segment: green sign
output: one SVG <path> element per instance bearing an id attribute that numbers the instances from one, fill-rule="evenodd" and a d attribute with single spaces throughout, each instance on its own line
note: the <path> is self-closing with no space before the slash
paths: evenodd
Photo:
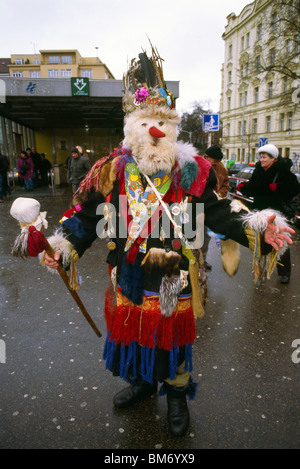
<path id="1" fill-rule="evenodd" d="M 73 96 L 89 96 L 89 78 L 71 78 L 72 97 Z"/>

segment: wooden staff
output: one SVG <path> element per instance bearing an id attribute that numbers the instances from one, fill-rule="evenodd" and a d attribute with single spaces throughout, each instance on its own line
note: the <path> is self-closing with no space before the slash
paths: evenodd
<path id="1" fill-rule="evenodd" d="M 19 198 L 14 201 L 10 212 L 13 217 L 18 220 L 22 229 L 20 234 L 16 239 L 11 253 L 16 257 L 20 257 L 24 258 L 29 257 L 37 257 L 38 254 L 44 251 L 52 258 L 54 259 L 55 251 L 49 243 L 41 230 L 49 225 L 46 220 L 46 212 L 40 212 L 40 203 L 34 199 L 26 198 Z M 71 288 L 68 275 L 59 262 L 57 270 L 73 298 L 76 302 L 82 313 L 98 337 L 102 337 L 101 333 L 90 316 L 75 289 Z"/>
<path id="2" fill-rule="evenodd" d="M 69 284 L 69 280 L 68 276 L 66 272 L 61 265 L 62 264 L 59 264 L 57 270 L 69 291 L 75 301 L 80 309 L 82 313 L 94 331 L 99 338 L 103 336 L 102 335 L 98 328 L 91 317 L 87 311 L 78 294 L 76 290 L 72 289 Z M 54 256 L 55 252 L 47 240 L 46 241 L 46 252 L 50 257 L 54 259 Z"/>

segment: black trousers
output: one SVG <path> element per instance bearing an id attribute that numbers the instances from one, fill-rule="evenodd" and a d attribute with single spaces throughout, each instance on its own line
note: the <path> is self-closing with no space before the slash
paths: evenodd
<path id="1" fill-rule="evenodd" d="M 282 256 L 280 260 L 278 261 L 277 266 L 277 271 L 279 276 L 286 276 L 290 277 L 291 273 L 291 263 L 290 248 L 288 248 Z"/>

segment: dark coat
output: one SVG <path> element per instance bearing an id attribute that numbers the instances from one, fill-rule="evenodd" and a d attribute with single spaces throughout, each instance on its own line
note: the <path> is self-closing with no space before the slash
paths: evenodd
<path id="1" fill-rule="evenodd" d="M 270 208 L 278 210 L 287 216 L 291 216 L 287 211 L 287 206 L 289 201 L 299 193 L 299 184 L 295 175 L 290 170 L 287 164 L 280 157 L 266 170 L 261 166 L 261 162 L 257 163 L 254 171 L 249 181 L 241 188 L 241 192 L 248 197 L 254 197 L 254 208 L 261 210 L 263 209 Z M 276 191 L 271 190 L 270 184 L 276 184 L 276 186 L 272 186 Z"/>

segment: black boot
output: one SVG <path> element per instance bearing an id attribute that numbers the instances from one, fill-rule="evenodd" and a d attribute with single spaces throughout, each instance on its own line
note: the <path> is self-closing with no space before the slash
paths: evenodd
<path id="1" fill-rule="evenodd" d="M 190 421 L 189 412 L 186 399 L 186 395 L 188 394 L 189 390 L 190 383 L 185 386 L 180 388 L 168 385 L 166 386 L 167 390 L 168 417 L 169 428 L 171 433 L 175 436 L 184 436 L 189 426 Z"/>
<path id="2" fill-rule="evenodd" d="M 127 407 L 144 398 L 148 397 L 157 392 L 157 381 L 152 384 L 146 382 L 141 385 L 137 386 L 131 385 L 125 388 L 119 392 L 114 396 L 113 401 L 114 405 L 119 408 L 123 408 Z"/>

